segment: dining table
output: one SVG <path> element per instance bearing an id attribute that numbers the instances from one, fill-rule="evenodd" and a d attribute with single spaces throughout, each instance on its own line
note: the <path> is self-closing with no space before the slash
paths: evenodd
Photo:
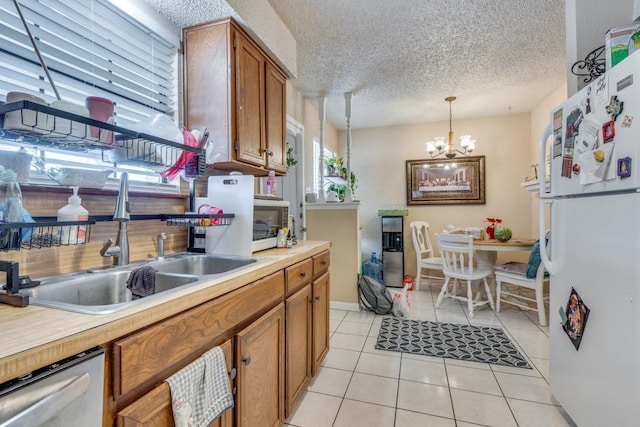
<path id="1" fill-rule="evenodd" d="M 473 245 L 476 252 L 476 259 L 478 267 L 482 267 L 493 268 L 496 264 L 498 252 L 525 251 L 531 251 L 535 243 L 536 239 L 524 238 L 513 238 L 506 242 L 502 242 L 495 239 L 474 240 Z"/>

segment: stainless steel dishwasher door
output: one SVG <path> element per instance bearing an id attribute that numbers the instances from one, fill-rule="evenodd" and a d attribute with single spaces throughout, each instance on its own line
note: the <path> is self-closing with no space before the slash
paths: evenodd
<path id="1" fill-rule="evenodd" d="M 58 427 L 89 427 L 102 425 L 104 366 L 104 349 L 95 348 L 63 360 L 16 379 L 0 384 L 0 427 L 33 427 L 37 426 Z"/>

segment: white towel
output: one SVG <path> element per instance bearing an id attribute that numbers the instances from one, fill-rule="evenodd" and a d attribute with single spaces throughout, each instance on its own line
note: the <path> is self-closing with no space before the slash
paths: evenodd
<path id="1" fill-rule="evenodd" d="M 174 420 L 176 427 L 206 427 L 227 409 L 233 407 L 234 403 L 230 387 L 228 374 L 223 351 L 220 347 L 215 347 L 201 357 L 166 380 L 170 387 Z"/>

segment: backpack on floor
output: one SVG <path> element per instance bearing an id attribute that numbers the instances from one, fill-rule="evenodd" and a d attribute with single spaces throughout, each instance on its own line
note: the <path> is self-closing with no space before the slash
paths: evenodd
<path id="1" fill-rule="evenodd" d="M 392 311 L 393 305 L 393 300 L 390 291 L 383 285 L 375 279 L 371 277 L 363 275 L 359 275 L 358 282 L 359 303 L 360 307 L 372 312 L 383 315 L 388 314 Z"/>

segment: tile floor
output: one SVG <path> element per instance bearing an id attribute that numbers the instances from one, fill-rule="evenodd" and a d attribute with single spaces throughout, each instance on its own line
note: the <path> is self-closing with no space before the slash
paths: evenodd
<path id="1" fill-rule="evenodd" d="M 294 413 L 287 420 L 287 426 L 308 427 L 409 427 L 418 426 L 451 427 L 493 426 L 497 427 L 518 426 L 561 427 L 574 425 L 551 395 L 548 382 L 549 373 L 549 345 L 548 328 L 538 326 L 536 312 L 526 312 L 509 305 L 503 306 L 501 313 L 496 314 L 487 307 L 478 310 L 471 321 L 460 302 L 448 299 L 436 310 L 434 305 L 438 289 L 410 292 L 410 317 L 423 320 L 479 324 L 502 327 L 534 368 L 531 370 L 394 352 L 375 350 L 375 343 L 383 316 L 376 316 L 368 312 L 331 310 L 330 342 L 331 348 L 319 372 L 311 382 Z"/>

